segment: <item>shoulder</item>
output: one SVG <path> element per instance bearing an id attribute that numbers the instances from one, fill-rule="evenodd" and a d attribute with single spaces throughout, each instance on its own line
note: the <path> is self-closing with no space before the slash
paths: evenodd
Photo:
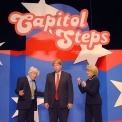
<path id="1" fill-rule="evenodd" d="M 55 75 L 55 72 L 51 72 L 47 74 L 47 77 Z"/>
<path id="2" fill-rule="evenodd" d="M 99 78 L 97 77 L 96 76 L 93 80 L 95 81 L 93 82 L 99 82 Z"/>
<path id="3" fill-rule="evenodd" d="M 22 81 L 27 79 L 27 77 L 25 76 L 21 76 L 23 77 L 18 77 L 18 81 Z"/>
<path id="4" fill-rule="evenodd" d="M 61 73 L 62 75 L 71 76 L 71 74 L 67 72 L 63 71 Z"/>
<path id="5" fill-rule="evenodd" d="M 94 80 L 99 80 L 98 77 L 95 77 Z"/>

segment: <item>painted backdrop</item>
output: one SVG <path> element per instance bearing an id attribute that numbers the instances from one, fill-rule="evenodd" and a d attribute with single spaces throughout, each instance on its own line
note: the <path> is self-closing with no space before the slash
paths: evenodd
<path id="1" fill-rule="evenodd" d="M 62 1 L 53 2 L 44 0 L 34 1 L 12 1 L 9 5 L 5 3 L 7 1 L 2 2 L 1 5 L 2 10 L 4 10 L 8 7 L 11 8 L 5 11 L 5 15 L 0 19 L 7 24 L 1 24 L 0 35 L 0 77 L 0 122 L 16 122 L 17 120 L 18 111 L 16 110 L 17 96 L 15 93 L 16 82 L 18 77 L 26 75 L 28 70 L 30 66 L 34 66 L 38 68 L 41 72 L 39 76 L 36 81 L 37 85 L 39 91 L 44 91 L 45 84 L 46 78 L 47 73 L 52 72 L 53 70 L 51 62 L 56 58 L 60 58 L 63 62 L 63 70 L 71 73 L 73 82 L 74 92 L 74 103 L 73 107 L 70 112 L 68 122 L 84 122 L 84 108 L 85 94 L 81 94 L 78 88 L 77 83 L 77 77 L 81 77 L 85 81 L 87 78 L 85 69 L 87 64 L 93 64 L 98 66 L 99 72 L 98 76 L 100 80 L 100 92 L 102 99 L 102 113 L 104 122 L 122 122 L 122 115 L 121 117 L 122 110 L 122 79 L 121 75 L 122 69 L 122 49 L 112 49 L 107 46 L 113 43 L 114 36 L 112 31 L 106 28 L 93 28 L 94 24 L 94 15 L 93 11 L 92 1 L 82 1 L 76 0 L 75 2 L 60 2 Z M 48 112 L 44 106 L 43 102 L 43 98 L 38 98 L 38 109 L 35 113 L 35 122 L 49 122 L 49 117 Z M 116 41 L 120 41 L 119 37 Z M 3 15 L 3 11 L 0 15 Z M 73 4 L 76 2 L 77 1 L 77 4 Z M 121 35 L 119 33 L 118 37 Z M 103 26 L 107 26 L 100 24 Z"/>

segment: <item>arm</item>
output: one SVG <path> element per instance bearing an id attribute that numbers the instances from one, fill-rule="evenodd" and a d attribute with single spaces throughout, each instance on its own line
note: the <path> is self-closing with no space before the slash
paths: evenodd
<path id="1" fill-rule="evenodd" d="M 37 85 L 35 80 L 34 80 L 36 87 L 36 96 L 40 97 L 44 97 L 44 92 L 42 92 L 38 91 Z"/>
<path id="2" fill-rule="evenodd" d="M 71 75 L 69 73 L 68 84 L 68 106 L 67 104 L 68 109 L 71 109 L 73 104 L 74 92 L 73 88 L 72 79 Z"/>
<path id="3" fill-rule="evenodd" d="M 44 103 L 46 108 L 48 109 L 49 108 L 48 97 L 48 92 L 49 86 L 48 81 L 48 77 L 47 75 L 45 87 L 44 98 Z"/>
<path id="4" fill-rule="evenodd" d="M 23 86 L 23 82 L 21 78 L 18 78 L 17 81 L 15 92 L 18 96 L 23 96 L 24 94 Z"/>
<path id="5" fill-rule="evenodd" d="M 47 75 L 46 81 L 44 94 L 44 103 L 48 103 L 48 93 L 49 85 L 48 81 L 48 77 Z"/>
<path id="6" fill-rule="evenodd" d="M 92 95 L 93 96 L 97 94 L 99 90 L 99 85 L 100 87 L 99 81 L 96 77 L 93 81 L 93 87 L 91 88 L 90 89 L 88 85 L 87 84 L 84 88 L 88 94 Z"/>
<path id="7" fill-rule="evenodd" d="M 74 92 L 73 89 L 72 78 L 70 74 L 69 75 L 69 76 L 67 80 L 68 80 L 68 103 L 73 103 Z"/>
<path id="8" fill-rule="evenodd" d="M 79 76 L 77 79 L 79 89 L 81 93 L 85 93 L 85 90 L 82 84 L 84 81 L 83 82 Z"/>
<path id="9" fill-rule="evenodd" d="M 44 92 L 37 91 L 37 96 L 42 97 L 44 97 Z"/>
<path id="10" fill-rule="evenodd" d="M 81 83 L 77 85 L 79 86 L 78 87 L 80 91 L 82 94 L 86 92 L 85 87 L 82 87 Z"/>

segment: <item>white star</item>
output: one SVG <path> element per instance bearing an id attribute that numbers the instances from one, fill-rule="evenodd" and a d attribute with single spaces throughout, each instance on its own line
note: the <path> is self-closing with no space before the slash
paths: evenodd
<path id="1" fill-rule="evenodd" d="M 0 42 L 0 46 L 1 46 L 6 42 L 2 42 L 1 44 Z"/>
<path id="2" fill-rule="evenodd" d="M 110 80 L 119 91 L 121 92 L 120 95 L 117 100 L 114 106 L 115 107 L 121 106 L 122 104 L 122 82 L 111 80 Z"/>
<path id="3" fill-rule="evenodd" d="M 0 62 L 1 67 L 3 65 L 1 61 Z"/>
<path id="4" fill-rule="evenodd" d="M 39 121 L 38 108 L 38 106 L 37 109 L 38 110 L 34 112 L 34 119 L 36 122 L 40 122 Z M 37 98 L 37 107 L 38 105 L 39 105 L 43 103 L 44 103 L 44 99 L 42 98 Z M 12 117 L 13 118 L 17 116 L 18 116 L 18 110 L 16 110 Z M 12 98 L 17 104 L 18 100 L 18 97 L 12 97 Z"/>
<path id="5" fill-rule="evenodd" d="M 12 117 L 13 118 L 17 116 L 18 114 L 18 110 L 16 110 Z M 18 100 L 18 97 L 12 97 L 12 98 L 17 104 Z"/>
<path id="6" fill-rule="evenodd" d="M 100 57 L 113 53 L 111 52 L 110 51 L 103 48 L 101 44 L 98 45 L 94 46 L 94 49 L 90 50 L 87 49 L 86 45 L 80 45 L 82 50 L 81 51 L 76 59 L 74 63 L 77 63 L 82 61 L 87 60 L 89 64 L 94 65 L 95 65 L 99 57 Z"/>
<path id="7" fill-rule="evenodd" d="M 50 6 L 45 3 L 45 0 L 40 0 L 39 3 L 23 3 L 22 1 L 22 5 L 31 13 L 32 13 L 37 16 L 43 16 L 47 14 L 56 15 L 56 12 L 59 10 L 55 8 Z"/>

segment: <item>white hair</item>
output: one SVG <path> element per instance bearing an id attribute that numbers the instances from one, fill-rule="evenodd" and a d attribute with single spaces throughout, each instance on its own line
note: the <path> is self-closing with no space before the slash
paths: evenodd
<path id="1" fill-rule="evenodd" d="M 33 72 L 37 72 L 37 77 L 40 73 L 40 72 L 36 67 L 32 66 L 31 66 L 28 71 L 28 75 L 29 74 Z"/>

